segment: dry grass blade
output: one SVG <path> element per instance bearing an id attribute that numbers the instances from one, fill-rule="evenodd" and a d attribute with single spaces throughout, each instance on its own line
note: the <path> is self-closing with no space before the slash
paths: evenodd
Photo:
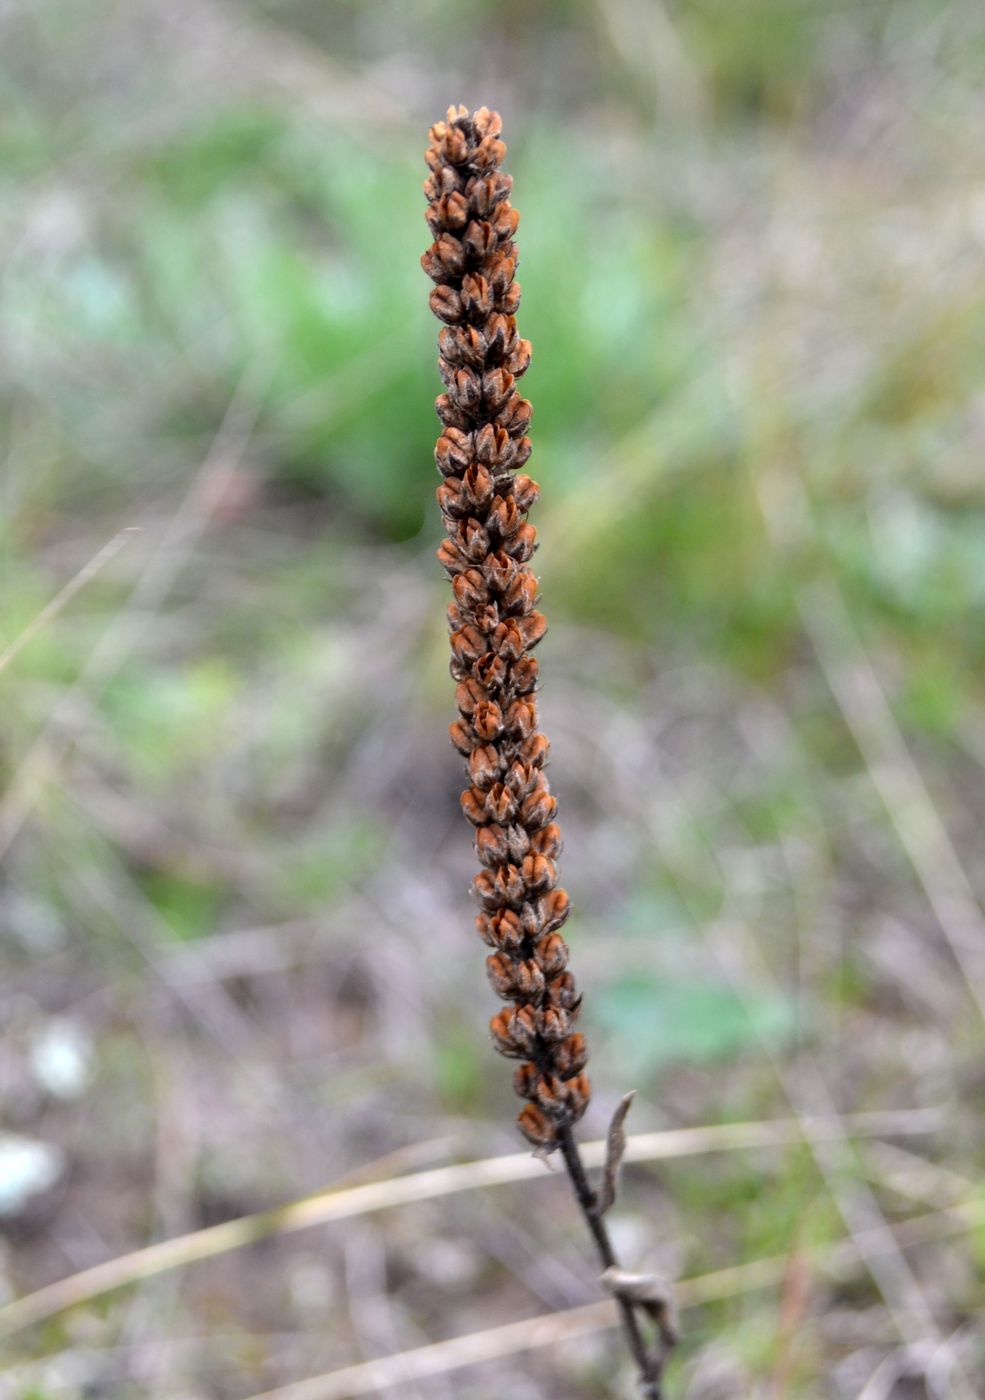
<path id="1" fill-rule="evenodd" d="M 619 1321 L 613 1303 L 608 1300 L 480 1331 L 316 1376 L 255 1395 L 249 1400 L 349 1400 L 400 1384 L 442 1374 L 615 1327 Z M 680 1281 L 673 1289 L 679 1309 L 692 1308 L 781 1283 L 790 1265 L 786 1254 L 768 1257 Z M 896 1232 L 896 1243 L 901 1247 L 976 1228 L 985 1220 L 985 1203 L 977 1199 L 951 1211 L 931 1213 L 905 1222 Z M 855 1241 L 845 1239 L 811 1251 L 808 1261 L 819 1271 L 837 1279 L 849 1275 L 860 1265 Z M 874 1250 L 883 1247 L 881 1232 L 865 1243 Z"/>
<path id="2" fill-rule="evenodd" d="M 978 952 L 985 932 L 985 921 L 974 890 L 938 810 L 898 726 L 879 677 L 853 625 L 841 593 L 832 582 L 801 596 L 799 603 L 804 622 L 826 678 L 900 842 L 909 859 L 980 1014 L 985 1020 L 985 981 Z"/>
<path id="3" fill-rule="evenodd" d="M 822 671 L 861 756 L 872 783 L 912 867 L 981 1017 L 985 1020 L 985 976 L 979 954 L 985 932 L 985 916 L 944 821 L 898 725 L 881 679 L 855 626 L 841 590 L 830 577 L 796 594 L 797 606 Z M 790 548 L 811 537 L 814 530 L 808 497 L 793 475 L 787 473 L 781 487 L 775 479 L 759 481 L 759 504 L 771 537 L 778 549 Z"/>
<path id="4" fill-rule="evenodd" d="M 901 1250 L 872 1189 L 857 1172 L 849 1136 L 822 1070 L 812 1055 L 802 1054 L 799 1077 L 794 1077 L 764 1039 L 761 1047 L 792 1107 L 800 1113 L 806 1110 L 828 1124 L 829 1130 L 824 1136 L 805 1134 L 818 1169 L 832 1199 L 873 1280 L 904 1343 L 910 1344 L 921 1338 L 941 1338 L 933 1311 L 915 1272 Z M 717 934 L 706 932 L 707 944 L 739 996 L 746 996 L 745 976 L 738 970 L 736 954 L 740 954 L 746 967 L 756 967 L 758 984 L 772 987 L 776 996 L 781 992 L 755 938 L 744 926 L 736 925 L 727 943 Z M 954 1356 L 953 1400 L 973 1400 L 974 1392 Z"/>
<path id="5" fill-rule="evenodd" d="M 8 1336 L 77 1305 L 152 1276 L 222 1254 L 272 1236 L 466 1191 L 543 1177 L 544 1164 L 525 1152 L 442 1167 L 355 1186 L 337 1187 L 277 1208 L 155 1243 L 61 1279 L 0 1308 L 0 1337 Z M 831 1131 L 828 1124 L 786 1119 L 672 1130 L 632 1136 L 627 1141 L 624 1161 L 655 1161 L 710 1152 L 775 1147 L 801 1140 L 804 1133 Z M 860 1136 L 921 1134 L 935 1131 L 941 1120 L 936 1110 L 860 1114 L 843 1121 Z M 582 1151 L 587 1166 L 603 1165 L 608 1144 L 601 1140 L 585 1144 Z"/>
<path id="6" fill-rule="evenodd" d="M 872 1180 L 917 1203 L 939 1209 L 950 1207 L 969 1197 L 974 1189 L 974 1182 L 971 1177 L 955 1171 L 951 1167 L 902 1148 L 898 1145 L 883 1141 L 867 1144 L 862 1156 L 865 1170 Z"/>
<path id="7" fill-rule="evenodd" d="M 619 1321 L 614 1300 L 607 1300 L 492 1328 L 362 1363 L 334 1372 L 316 1376 L 256 1395 L 250 1400 L 344 1400 L 415 1380 L 440 1375 L 521 1352 L 538 1349 L 617 1326 Z"/>
<path id="8" fill-rule="evenodd" d="M 248 440 L 257 415 L 258 372 L 252 362 L 241 378 L 208 451 L 177 508 L 143 566 L 126 602 L 96 644 L 75 681 L 62 692 L 30 748 L 13 772 L 6 791 L 0 797 L 0 860 L 6 853 L 28 817 L 36 797 L 71 752 L 73 741 L 69 724 L 81 698 L 98 698 L 122 664 L 150 616 L 165 601 L 190 554 L 207 527 L 212 514 L 208 501 L 209 475 L 221 462 L 237 458 Z"/>
<path id="9" fill-rule="evenodd" d="M 0 654 L 0 672 L 4 671 L 16 657 L 115 556 L 140 532 L 139 527 L 132 526 L 122 529 L 91 558 L 38 613 L 27 626 Z"/>

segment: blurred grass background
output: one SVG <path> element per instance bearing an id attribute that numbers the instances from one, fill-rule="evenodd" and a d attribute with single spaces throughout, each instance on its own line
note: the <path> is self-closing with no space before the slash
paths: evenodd
<path id="1" fill-rule="evenodd" d="M 405 1145 L 435 1140 L 434 1157 L 515 1151 L 509 1075 L 484 1035 L 491 1003 L 466 893 L 474 862 L 458 808 L 434 485 L 435 326 L 427 311 L 421 157 L 428 124 L 457 100 L 502 110 L 521 223 L 522 333 L 531 339 L 540 577 L 552 629 L 541 651 L 544 714 L 564 823 L 574 965 L 585 990 L 597 1136 L 620 1092 L 635 1085 L 634 1129 L 897 1110 L 939 1109 L 932 1134 L 704 1155 L 629 1171 L 615 1227 L 628 1259 L 682 1277 L 786 1255 L 781 1284 L 687 1311 L 669 1390 L 696 1400 L 742 1397 L 943 1397 L 985 1394 L 981 1225 L 957 1228 L 954 1206 L 979 1203 L 983 1140 L 985 640 L 985 261 L 985 14 L 973 1 L 643 0 L 214 3 L 210 0 L 11 0 L 0 9 L 0 298 L 3 651 L 110 540 L 112 558 L 0 667 L 2 904 L 0 1286 L 8 1299 L 148 1242 L 296 1198 Z M 289 1236 L 157 1278 L 54 1319 L 7 1342 L 3 1397 L 244 1397 L 353 1363 L 595 1298 L 594 1271 L 566 1190 L 546 1179 Z M 616 1338 L 602 1334 L 403 1387 L 413 1396 L 631 1396 Z M 814 1249 L 850 1235 L 860 1253 L 837 1279 L 814 1265 Z M 905 1221 L 936 1210 L 918 1248 L 905 1247 Z"/>

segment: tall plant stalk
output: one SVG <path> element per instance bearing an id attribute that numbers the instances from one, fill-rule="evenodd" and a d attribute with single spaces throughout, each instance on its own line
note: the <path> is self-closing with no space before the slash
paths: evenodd
<path id="1" fill-rule="evenodd" d="M 560 930 L 569 915 L 569 898 L 557 883 L 561 836 L 554 818 L 557 805 L 544 772 L 549 745 L 539 726 L 536 699 L 538 665 L 532 651 L 547 629 L 530 560 L 536 547 L 536 531 L 526 518 L 539 493 L 536 483 L 520 471 L 530 456 L 530 405 L 515 388 L 530 363 L 531 345 L 518 336 L 515 316 L 520 300 L 514 239 L 519 217 L 510 202 L 512 179 L 500 169 L 505 153 L 498 113 L 457 107 L 429 131 L 426 217 L 434 239 L 421 263 L 435 284 L 429 304 L 440 321 L 438 369 L 446 390 L 435 402 L 443 426 L 434 453 L 442 481 L 436 493 L 447 533 L 437 555 L 451 578 L 450 639 L 459 718 L 450 727 L 451 741 L 467 760 L 469 783 L 460 802 L 475 831 L 475 850 L 482 867 L 472 885 L 481 909 L 476 921 L 479 937 L 492 950 L 485 961 L 491 986 L 507 1005 L 489 1023 L 499 1053 L 519 1062 L 512 1083 L 524 1102 L 517 1121 L 523 1135 L 542 1155 L 559 1151 L 617 1302 L 644 1396 L 658 1400 L 669 1327 L 658 1327 L 659 1343 L 648 1347 L 639 1316 L 647 1311 L 660 1322 L 665 1317 L 648 1281 L 620 1271 L 604 1215 L 612 1201 L 626 1100 L 610 1134 L 613 1151 L 601 1192 L 591 1187 L 573 1129 L 589 1103 L 585 1039 L 573 1026 L 581 1003 Z"/>

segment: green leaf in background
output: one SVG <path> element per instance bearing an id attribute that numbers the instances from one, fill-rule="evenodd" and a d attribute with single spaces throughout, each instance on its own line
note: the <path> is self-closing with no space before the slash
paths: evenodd
<path id="1" fill-rule="evenodd" d="M 131 763 L 147 783 L 167 783 L 177 771 L 198 765 L 205 756 L 214 756 L 225 735 L 225 716 L 241 685 L 234 670 L 220 657 L 208 657 L 179 669 L 140 669 L 134 664 L 123 670 L 107 688 L 105 702 L 116 739 L 122 743 Z"/>
<path id="2" fill-rule="evenodd" d="M 169 872 L 152 872 L 144 876 L 142 883 L 146 894 L 178 941 L 190 942 L 207 936 L 215 931 L 216 919 L 221 903 L 223 892 L 215 886 Z"/>
<path id="3" fill-rule="evenodd" d="M 281 859 L 279 874 L 285 896 L 303 907 L 321 908 L 357 885 L 376 864 L 383 839 L 379 830 L 374 824 L 350 812 L 343 825 L 327 830 L 320 830 L 293 846 Z"/>
<path id="4" fill-rule="evenodd" d="M 762 1041 L 779 1045 L 791 1034 L 794 1026 L 793 1010 L 785 1001 L 764 993 L 741 997 L 724 982 L 694 978 L 661 978 L 654 973 L 633 972 L 609 985 L 596 1000 L 595 1014 L 613 1038 L 610 1056 L 640 1075 L 679 1060 L 705 1062 L 732 1055 Z"/>
<path id="5" fill-rule="evenodd" d="M 488 1059 L 482 1052 L 487 1050 L 475 1036 L 471 1024 L 460 1024 L 447 1029 L 435 1044 L 435 1076 L 442 1103 L 452 1112 L 467 1112 L 481 1097 L 484 1086 L 487 1082 Z"/>
<path id="6" fill-rule="evenodd" d="M 978 1263 L 979 1271 L 985 1274 L 985 1220 L 976 1226 L 971 1239 L 972 1247 Z M 979 1185 L 975 1193 L 978 1200 L 985 1203 L 985 1185 Z"/>

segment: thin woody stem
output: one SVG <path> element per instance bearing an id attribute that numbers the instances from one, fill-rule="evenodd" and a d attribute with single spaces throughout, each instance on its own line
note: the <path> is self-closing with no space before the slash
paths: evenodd
<path id="1" fill-rule="evenodd" d="M 589 1183 L 577 1141 L 569 1124 L 559 1128 L 557 1140 L 577 1200 L 596 1245 L 604 1269 L 618 1267 L 618 1260 L 603 1215 L 599 1212 L 597 1195 Z M 639 1325 L 636 1306 L 618 1295 L 616 1299 L 628 1345 L 639 1372 L 641 1394 L 648 1400 L 662 1400 L 661 1375 L 664 1366 L 659 1352 L 649 1352 Z"/>

